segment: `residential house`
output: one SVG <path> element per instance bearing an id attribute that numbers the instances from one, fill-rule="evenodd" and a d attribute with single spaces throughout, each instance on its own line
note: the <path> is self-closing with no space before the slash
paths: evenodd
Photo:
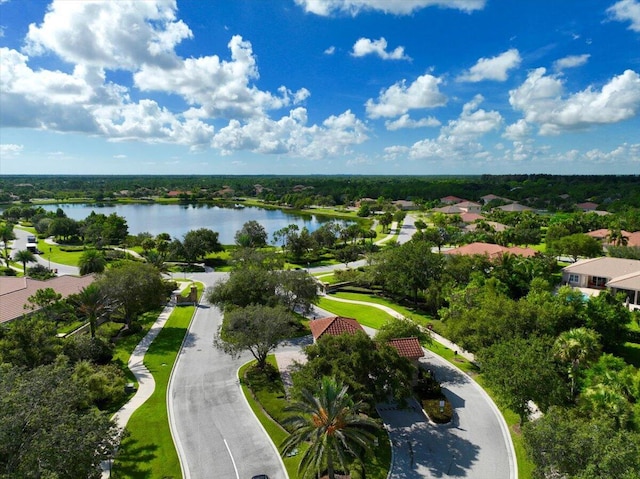
<path id="1" fill-rule="evenodd" d="M 440 202 L 447 205 L 450 205 L 462 202 L 467 200 L 454 196 L 451 195 L 440 198 Z"/>
<path id="2" fill-rule="evenodd" d="M 14 277 L 0 276 L 0 324 L 16 319 L 33 311 L 24 307 L 29 305 L 28 298 L 34 295 L 38 290 L 42 289 L 51 288 L 64 298 L 72 294 L 78 293 L 84 288 L 92 283 L 95 279 L 95 275 L 87 275 L 79 277 L 66 275 L 57 277 L 44 281 L 26 277 Z"/>
<path id="3" fill-rule="evenodd" d="M 492 194 L 487 194 L 489 195 L 485 195 L 480 198 L 481 202 L 485 205 L 494 200 L 499 200 L 507 202 L 511 202 L 512 200 Z"/>
<path id="4" fill-rule="evenodd" d="M 520 204 L 515 202 L 510 204 L 499 206 L 496 208 L 503 211 L 508 212 L 517 212 L 530 211 L 534 211 L 534 209 Z"/>
<path id="5" fill-rule="evenodd" d="M 398 209 L 406 211 L 415 210 L 419 209 L 418 208 L 418 204 L 417 206 L 413 201 L 407 200 L 397 200 L 392 202 L 392 204 L 396 206 Z"/>
<path id="6" fill-rule="evenodd" d="M 598 204 L 591 202 L 585 202 L 581 203 L 578 203 L 576 206 L 578 209 L 584 212 L 591 212 L 596 210 L 598 206 Z"/>
<path id="7" fill-rule="evenodd" d="M 467 224 L 476 222 L 476 221 L 484 219 L 484 216 L 481 215 L 482 214 L 465 212 L 460 214 L 461 220 L 463 223 L 467 223 Z"/>
<path id="8" fill-rule="evenodd" d="M 525 257 L 530 257 L 534 256 L 538 253 L 531 248 L 513 247 L 505 247 L 500 245 L 480 242 L 475 242 L 460 247 L 445 251 L 443 251 L 444 254 L 453 255 L 485 255 L 493 259 L 507 253 Z"/>
<path id="9" fill-rule="evenodd" d="M 470 201 L 462 201 L 464 202 L 456 203 L 454 206 L 458 208 L 464 213 L 474 213 L 479 214 L 481 211 L 481 205 L 478 203 Z"/>
<path id="10" fill-rule="evenodd" d="M 602 290 L 609 288 L 615 293 L 620 292 L 625 293 L 629 307 L 635 309 L 640 309 L 640 260 L 606 257 L 581 260 L 562 269 L 562 279 L 563 283 L 579 289 L 589 295 L 597 295 Z"/>

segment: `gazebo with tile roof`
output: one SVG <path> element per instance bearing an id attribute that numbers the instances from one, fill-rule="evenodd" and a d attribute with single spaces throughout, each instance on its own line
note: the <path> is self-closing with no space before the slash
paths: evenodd
<path id="1" fill-rule="evenodd" d="M 354 334 L 360 331 L 364 333 L 364 330 L 360 324 L 355 319 L 338 316 L 329 317 L 312 320 L 309 324 L 314 340 L 316 341 L 325 334 L 336 336 L 342 334 Z"/>

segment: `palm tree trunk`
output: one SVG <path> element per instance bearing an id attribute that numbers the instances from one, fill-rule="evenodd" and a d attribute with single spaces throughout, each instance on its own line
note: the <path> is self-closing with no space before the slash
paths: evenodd
<path id="1" fill-rule="evenodd" d="M 332 453 L 329 453 L 327 459 L 327 466 L 329 479 L 335 479 L 335 473 L 333 465 L 333 458 L 331 454 Z"/>

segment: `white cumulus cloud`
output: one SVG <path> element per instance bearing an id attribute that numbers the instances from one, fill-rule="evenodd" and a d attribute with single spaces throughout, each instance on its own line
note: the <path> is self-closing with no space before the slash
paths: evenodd
<path id="1" fill-rule="evenodd" d="M 160 65 L 169 68 L 178 62 L 173 48 L 184 39 L 192 37 L 192 32 L 182 21 L 176 19 L 176 4 L 174 0 L 139 1 L 133 0 L 120 0 L 112 2 L 86 0 L 82 1 L 68 1 L 54 0 L 40 25 L 30 24 L 26 40 L 25 51 L 31 55 L 53 52 L 63 59 L 71 63 L 96 66 L 102 68 L 118 68 L 135 71 L 141 64 Z"/>
<path id="2" fill-rule="evenodd" d="M 345 13 L 355 16 L 361 12 L 370 10 L 399 15 L 407 15 L 413 12 L 427 7 L 436 6 L 442 8 L 446 8 L 457 9 L 469 13 L 474 11 L 483 9 L 487 0 L 295 0 L 295 3 L 299 5 L 307 12 L 323 16 L 327 16 L 337 13 Z"/>
<path id="3" fill-rule="evenodd" d="M 408 114 L 404 114 L 397 119 L 392 121 L 386 121 L 385 124 L 387 130 L 393 131 L 401 129 L 429 127 L 436 127 L 441 125 L 440 121 L 433 117 L 428 117 L 417 120 L 411 119 Z"/>
<path id="4" fill-rule="evenodd" d="M 590 57 L 590 54 L 583 54 L 581 55 L 573 55 L 562 58 L 554 62 L 554 70 L 559 71 L 569 68 L 575 68 L 586 64 Z"/>
<path id="5" fill-rule="evenodd" d="M 270 154 L 284 154 L 312 159 L 336 156 L 349 153 L 351 146 L 364 142 L 367 138 L 367 127 L 349 109 L 340 115 L 328 117 L 321 125 L 307 126 L 307 110 L 299 106 L 280 120 L 274 120 L 265 116 L 248 119 L 245 123 L 232 119 L 228 125 L 217 132 L 213 139 L 212 145 L 228 155 L 236 151 L 245 150 L 257 153 Z"/>
<path id="6" fill-rule="evenodd" d="M 606 10 L 612 19 L 622 22 L 630 22 L 629 28 L 634 31 L 640 32 L 640 3 L 636 0 L 620 0 Z"/>
<path id="7" fill-rule="evenodd" d="M 473 100 L 465 104 L 459 117 L 441 128 L 439 136 L 434 139 L 427 139 L 414 143 L 409 152 L 409 159 L 439 159 L 445 161 L 460 161 L 471 158 L 480 158 L 486 156 L 486 150 L 477 140 L 486 134 L 498 129 L 504 120 L 498 111 L 487 111 L 478 107 L 484 99 L 481 95 L 477 95 Z"/>
<path id="8" fill-rule="evenodd" d="M 576 93 L 565 96 L 563 79 L 557 76 L 547 75 L 545 68 L 539 68 L 529 73 L 528 77 L 522 85 L 509 92 L 509 101 L 514 109 L 522 111 L 526 122 L 538 124 L 541 135 L 556 134 L 566 130 L 584 129 L 593 125 L 615 123 L 632 118 L 640 109 L 640 76 L 630 69 L 611 79 L 598 90 L 591 87 Z"/>
<path id="9" fill-rule="evenodd" d="M 411 110 L 439 107 L 445 105 L 447 100 L 446 96 L 439 91 L 439 85 L 442 80 L 429 74 L 425 74 L 417 78 L 414 82 L 407 86 L 405 79 L 380 92 L 377 102 L 372 99 L 367 100 L 365 105 L 367 113 L 370 118 L 393 117 L 404 114 Z"/>
<path id="10" fill-rule="evenodd" d="M 404 47 L 400 46 L 396 47 L 393 51 L 387 51 L 387 40 L 382 36 L 379 40 L 373 40 L 366 38 L 361 38 L 357 40 L 352 49 L 352 55 L 356 57 L 361 57 L 372 54 L 376 55 L 385 60 L 411 60 L 411 58 L 405 54 Z"/>
<path id="11" fill-rule="evenodd" d="M 480 58 L 474 66 L 457 77 L 457 80 L 463 82 L 478 82 L 486 80 L 501 81 L 506 81 L 508 77 L 508 72 L 514 68 L 518 67 L 521 62 L 521 58 L 517 49 L 510 49 L 494 57 L 488 58 Z"/>

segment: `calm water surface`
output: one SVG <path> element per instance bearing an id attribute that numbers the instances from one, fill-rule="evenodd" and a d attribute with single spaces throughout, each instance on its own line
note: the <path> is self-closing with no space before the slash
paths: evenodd
<path id="1" fill-rule="evenodd" d="M 268 240 L 271 241 L 274 232 L 290 224 L 296 224 L 301 228 L 306 226 L 312 232 L 330 219 L 311 215 L 297 215 L 286 213 L 280 210 L 269 210 L 255 207 L 235 208 L 225 208 L 205 205 L 121 204 L 103 206 L 82 204 L 62 204 L 58 205 L 42 205 L 46 211 L 55 211 L 59 207 L 72 219 L 81 220 L 87 217 L 93 211 L 107 215 L 114 213 L 126 218 L 130 234 L 135 235 L 142 232 L 148 232 L 154 235 L 165 232 L 173 238 L 180 238 L 191 229 L 208 228 L 219 233 L 219 239 L 222 244 L 233 244 L 235 234 L 247 221 L 254 220 L 259 222 L 269 234 Z"/>

